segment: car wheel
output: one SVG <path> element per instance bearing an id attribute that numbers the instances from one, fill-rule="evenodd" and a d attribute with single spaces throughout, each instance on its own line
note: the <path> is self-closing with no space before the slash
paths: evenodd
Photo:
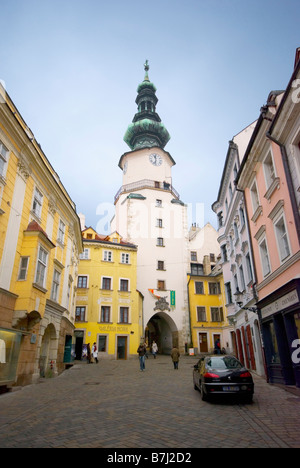
<path id="1" fill-rule="evenodd" d="M 208 397 L 204 390 L 203 385 L 204 384 L 200 384 L 200 389 L 202 401 L 207 401 L 208 399 Z"/>

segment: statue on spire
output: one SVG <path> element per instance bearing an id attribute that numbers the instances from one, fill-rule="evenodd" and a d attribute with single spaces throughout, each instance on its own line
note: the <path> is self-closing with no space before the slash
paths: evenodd
<path id="1" fill-rule="evenodd" d="M 144 81 L 147 81 L 145 80 L 149 81 L 148 72 L 150 67 L 149 66 L 148 60 L 147 59 L 144 65 L 145 75 Z"/>

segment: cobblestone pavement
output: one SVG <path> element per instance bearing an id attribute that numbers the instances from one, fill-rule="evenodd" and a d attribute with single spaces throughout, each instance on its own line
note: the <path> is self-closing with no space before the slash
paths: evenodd
<path id="1" fill-rule="evenodd" d="M 195 391 L 192 382 L 192 368 L 198 358 L 186 356 L 180 360 L 179 370 L 174 370 L 169 356 L 159 356 L 155 361 L 151 356 L 146 362 L 146 371 L 140 373 L 138 359 L 123 361 L 101 361 L 97 364 L 77 363 L 58 377 L 0 396 L 0 448 L 23 447 L 27 448 L 60 447 L 76 448 L 83 447 L 116 448 L 226 448 L 269 447 L 300 448 L 300 397 L 275 386 L 267 384 L 264 379 L 255 376 L 255 392 L 253 404 L 246 404 L 230 401 L 202 402 L 199 392 Z"/>

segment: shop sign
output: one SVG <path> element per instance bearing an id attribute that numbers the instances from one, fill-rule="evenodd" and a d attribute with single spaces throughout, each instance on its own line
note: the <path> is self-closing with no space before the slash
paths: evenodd
<path id="1" fill-rule="evenodd" d="M 297 290 L 294 290 L 289 293 L 284 296 L 283 296 L 267 306 L 261 309 L 261 311 L 262 319 L 266 318 L 299 302 L 299 298 L 298 295 Z"/>

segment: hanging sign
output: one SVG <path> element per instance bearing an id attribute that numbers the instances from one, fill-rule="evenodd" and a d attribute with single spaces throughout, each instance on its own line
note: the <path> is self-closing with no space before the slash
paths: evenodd
<path id="1" fill-rule="evenodd" d="M 170 305 L 171 307 L 175 307 L 175 291 L 170 291 Z"/>

